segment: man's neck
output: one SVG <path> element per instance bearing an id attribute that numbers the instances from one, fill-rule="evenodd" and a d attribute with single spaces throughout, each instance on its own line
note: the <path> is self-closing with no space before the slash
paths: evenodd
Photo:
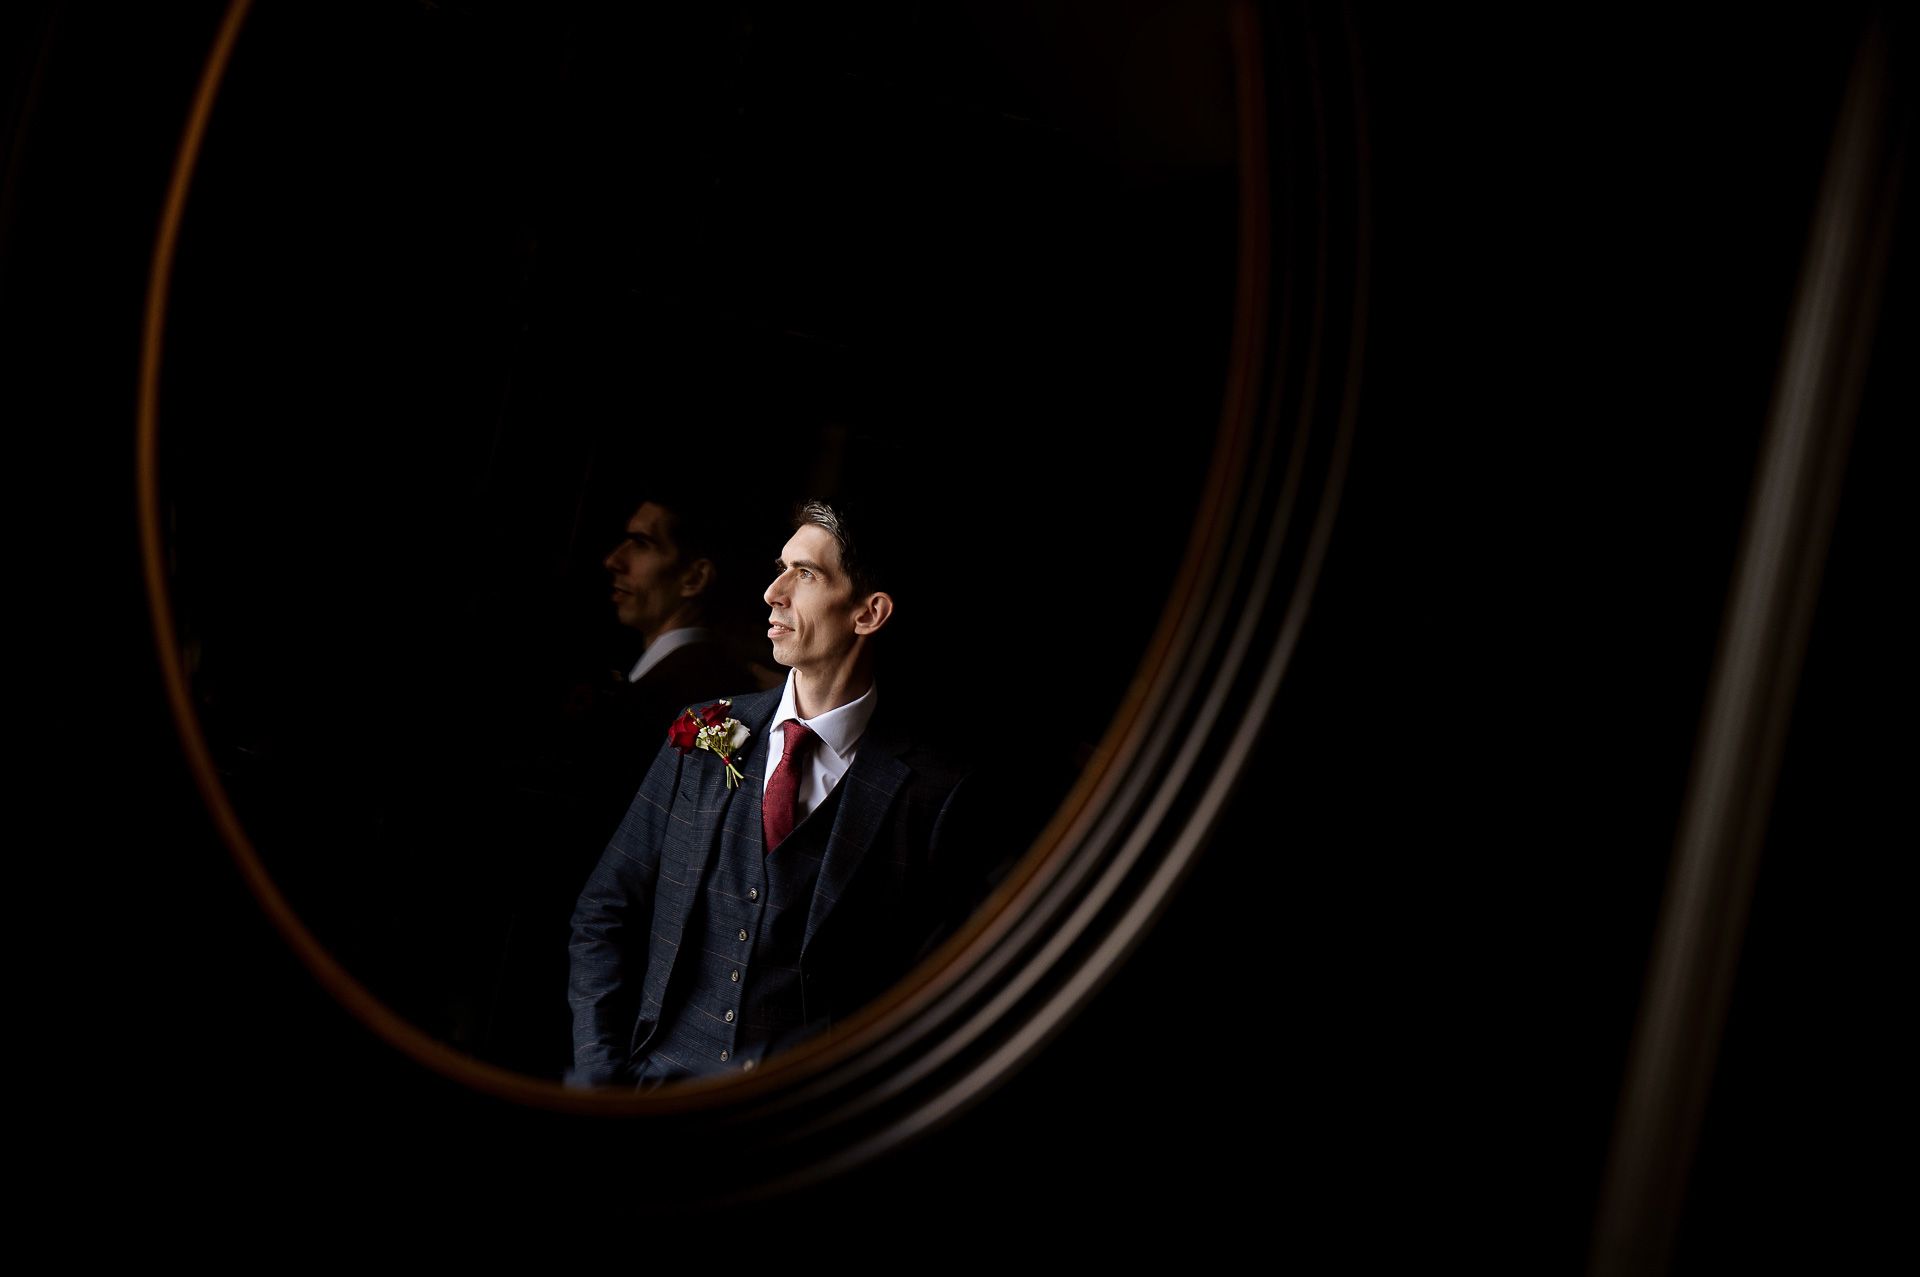
<path id="1" fill-rule="evenodd" d="M 802 719 L 810 719 L 850 703 L 866 693 L 873 685 L 871 662 L 857 661 L 833 670 L 807 672 L 795 667 L 793 671 L 794 700 L 796 711 Z"/>

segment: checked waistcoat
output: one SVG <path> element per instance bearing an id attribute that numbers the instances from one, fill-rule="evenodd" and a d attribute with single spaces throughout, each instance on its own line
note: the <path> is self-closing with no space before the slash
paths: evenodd
<path id="1" fill-rule="evenodd" d="M 772 854 L 763 854 L 750 840 L 732 839 L 710 862 L 693 913 L 689 917 L 658 1027 L 634 1064 L 636 1082 L 645 1089 L 672 1079 L 754 1067 L 765 1058 L 809 1038 L 825 1027 L 824 1017 L 809 1025 L 799 966 L 800 949 L 828 837 L 845 787 L 842 783 L 795 827 Z"/>

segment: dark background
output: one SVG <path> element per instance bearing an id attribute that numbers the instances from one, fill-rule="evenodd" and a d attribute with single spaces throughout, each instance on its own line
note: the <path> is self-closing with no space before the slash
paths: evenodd
<path id="1" fill-rule="evenodd" d="M 1229 819 L 1163 922 L 1074 1025 L 1005 1089 L 908 1153 L 799 1199 L 753 1206 L 746 1235 L 783 1236 L 814 1222 L 984 1247 L 1026 1222 L 1066 1256 L 1167 1242 L 1194 1252 L 1413 1256 L 1444 1249 L 1530 1270 L 1579 1264 L 1808 218 L 1852 37 L 1853 15 L 1630 20 L 1612 13 L 1407 19 L 1359 10 L 1354 20 L 1366 74 L 1373 180 L 1373 287 L 1357 448 L 1325 576 L 1293 666 Z M 60 871 L 28 984 L 49 1006 L 19 1047 L 48 1081 L 73 1082 L 49 1182 L 157 1208 L 152 1218 L 194 1234 L 229 1204 L 314 1217 L 382 1205 L 457 1244 L 525 1230 L 563 1244 L 535 1206 L 562 1202 L 577 1233 L 645 1209 L 621 1188 L 642 1150 L 618 1127 L 557 1118 L 474 1097 L 397 1059 L 318 992 L 255 908 L 198 805 L 160 699 L 138 578 L 131 477 L 134 383 L 146 266 L 173 148 L 216 11 L 66 5 L 7 19 L 14 122 L 4 207 L 6 403 L 32 505 L 16 546 L 51 603 L 24 611 L 23 678 L 55 711 L 23 779 L 47 819 L 23 862 Z M 1902 881 L 1890 869 L 1913 839 L 1879 731 L 1909 722 L 1892 675 L 1914 638 L 1898 614 L 1911 518 L 1896 497 L 1895 427 L 1911 419 L 1910 376 L 1888 334 L 1912 319 L 1911 244 L 1900 244 L 1770 829 L 1748 940 L 1679 1246 L 1687 1270 L 1791 1253 L 1832 1257 L 1888 1237 L 1895 1201 L 1874 1153 L 1909 1134 L 1898 1121 Z M 490 276 L 428 251 L 424 268 L 468 303 L 553 324 L 495 402 L 550 402 L 572 336 L 607 332 L 576 304 L 599 275 L 597 247 L 537 288 L 505 262 Z M 1128 536 L 1131 516 L 1088 498 L 1086 563 Z M 993 585 L 954 584 L 1000 641 L 1019 635 Z M 946 316 L 943 344 L 1001 314 L 976 300 Z M 1056 58 L 1097 17 L 1049 9 Z M 451 561 L 500 580 L 490 532 Z M 726 1216 L 683 1222 L 682 1239 L 742 1235 Z M 783 398 L 778 378 L 737 405 L 740 420 Z M 573 181 L 570 157 L 527 150 L 527 164 Z M 403 28 L 438 9 L 367 5 Z M 949 400 L 912 398 L 950 432 Z M 1089 403 L 1124 404 L 1121 389 L 1088 384 Z M 271 394 L 268 409 L 341 419 Z M 451 343 L 435 357 L 502 365 Z M 782 367 L 772 339 L 744 365 Z M 982 101 L 1013 92 L 981 71 Z M 875 384 L 832 368 L 824 386 Z M 956 259 L 905 249 L 926 270 Z M 1143 587 L 1128 614 L 1158 611 Z"/>

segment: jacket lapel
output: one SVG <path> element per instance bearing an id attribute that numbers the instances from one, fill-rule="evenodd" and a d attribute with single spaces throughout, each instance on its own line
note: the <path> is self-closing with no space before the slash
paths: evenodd
<path id="1" fill-rule="evenodd" d="M 869 853 L 896 795 L 912 774 L 899 757 L 910 741 L 894 729 L 885 708 L 878 710 L 859 743 L 855 760 L 838 785 L 842 792 L 813 895 L 801 948 L 802 959 L 818 930 Z"/>
<path id="2" fill-rule="evenodd" d="M 750 852 L 755 858 L 765 854 L 765 842 L 762 806 L 767 764 L 770 752 L 770 724 L 779 703 L 779 691 L 764 694 L 769 698 L 763 709 L 756 710 L 754 720 L 742 719 L 752 732 L 742 766 L 744 777 L 739 786 L 742 809 L 743 825 L 738 836 L 746 840 Z"/>
<path id="3" fill-rule="evenodd" d="M 691 757 L 701 764 L 696 812 L 714 814 L 699 864 L 692 867 L 697 875 L 703 875 L 707 861 L 721 848 L 723 838 L 745 839 L 752 854 L 761 855 L 763 843 L 761 808 L 767 753 L 766 731 L 780 700 L 777 692 L 735 697 L 729 712 L 748 727 L 750 734 L 741 757 L 734 759 L 744 778 L 731 790 L 725 784 L 725 767 L 715 755 L 697 749 Z"/>

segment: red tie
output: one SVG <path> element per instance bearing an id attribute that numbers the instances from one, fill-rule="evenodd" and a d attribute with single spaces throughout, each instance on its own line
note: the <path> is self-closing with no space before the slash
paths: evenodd
<path id="1" fill-rule="evenodd" d="M 770 853 L 790 834 L 796 821 L 796 809 L 800 775 L 804 762 L 801 755 L 806 743 L 816 738 L 805 724 L 795 720 L 787 720 L 779 725 L 785 737 L 782 755 L 766 786 L 763 802 L 764 851 Z"/>

